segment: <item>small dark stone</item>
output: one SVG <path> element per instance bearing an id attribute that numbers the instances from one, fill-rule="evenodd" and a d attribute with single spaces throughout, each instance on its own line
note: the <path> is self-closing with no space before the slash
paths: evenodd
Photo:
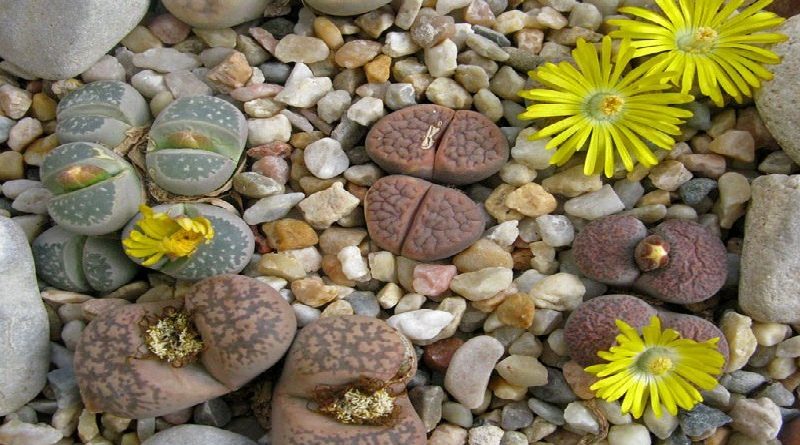
<path id="1" fill-rule="evenodd" d="M 570 403 L 578 399 L 563 377 L 561 370 L 554 368 L 548 368 L 548 382 L 545 386 L 532 387 L 529 391 L 534 397 L 550 403 L 562 405 Z"/>
<path id="2" fill-rule="evenodd" d="M 439 385 L 443 385 L 443 381 L 441 382 L 431 382 L 432 378 L 429 372 L 423 369 L 418 368 L 415 374 L 409 381 L 407 385 L 408 388 L 413 388 L 419 386 L 423 386 L 431 383 Z"/>
<path id="3" fill-rule="evenodd" d="M 690 411 L 679 413 L 679 420 L 681 428 L 686 435 L 691 436 L 701 436 L 719 427 L 727 424 L 732 421 L 731 417 L 719 410 L 707 406 L 703 404 L 699 404 Z"/>
<path id="4" fill-rule="evenodd" d="M 474 25 L 472 29 L 475 33 L 488 39 L 495 43 L 501 47 L 506 47 L 511 46 L 511 42 L 505 35 L 501 33 L 486 27 L 478 25 Z"/>
<path id="5" fill-rule="evenodd" d="M 787 389 L 780 383 L 775 382 L 769 385 L 756 393 L 755 397 L 766 397 L 772 400 L 777 405 L 780 407 L 789 407 L 795 402 L 795 397 L 792 392 Z"/>
<path id="6" fill-rule="evenodd" d="M 371 161 L 368 155 L 364 146 L 358 145 L 344 150 L 350 162 L 350 165 L 358 165 L 367 163 Z"/>
<path id="7" fill-rule="evenodd" d="M 501 414 L 501 428 L 507 431 L 519 430 L 528 426 L 533 422 L 534 417 L 532 412 L 525 401 L 520 401 L 508 404 L 503 407 Z"/>
<path id="8" fill-rule="evenodd" d="M 703 199 L 707 197 L 709 193 L 717 188 L 717 181 L 707 178 L 696 178 L 687 182 L 680 186 L 679 191 L 680 196 L 684 203 L 691 206 L 699 204 Z"/>
<path id="9" fill-rule="evenodd" d="M 281 17 L 277 17 L 279 18 L 274 18 L 263 23 L 262 27 L 273 35 L 277 39 L 281 39 L 287 35 L 292 33 L 294 28 L 294 23 L 288 19 Z"/>
<path id="10" fill-rule="evenodd" d="M 679 426 L 672 434 L 672 435 L 665 440 L 659 445 L 692 445 L 692 441 L 683 432 Z"/>
<path id="11" fill-rule="evenodd" d="M 425 347 L 425 351 L 423 355 L 423 360 L 426 366 L 437 372 L 445 373 L 456 350 L 461 347 L 465 342 L 459 338 L 451 337 L 449 338 L 437 341 Z"/>
<path id="12" fill-rule="evenodd" d="M 711 127 L 711 114 L 708 106 L 700 102 L 692 102 L 682 107 L 693 112 L 693 116 L 686 121 L 686 125 L 690 128 L 705 131 Z"/>
<path id="13" fill-rule="evenodd" d="M 194 409 L 194 421 L 198 424 L 218 427 L 222 427 L 229 423 L 232 416 L 230 408 L 225 401 L 220 398 L 215 398 L 197 405 Z"/>
<path id="14" fill-rule="evenodd" d="M 528 407 L 536 414 L 552 424 L 559 426 L 564 425 L 565 421 L 564 414 L 564 409 L 558 407 L 531 397 L 528 401 Z"/>
<path id="15" fill-rule="evenodd" d="M 344 150 L 354 147 L 359 141 L 363 139 L 367 131 L 367 128 L 345 117 L 343 117 L 338 125 L 334 129 L 331 134 L 331 137 L 339 142 Z"/>
<path id="16" fill-rule="evenodd" d="M 442 415 L 442 403 L 444 400 L 444 391 L 442 387 L 436 386 L 417 386 L 409 391 L 408 395 L 415 410 L 422 420 L 427 432 L 432 431 L 437 425 L 441 419 Z"/>
<path id="17" fill-rule="evenodd" d="M 288 77 L 291 71 L 291 67 L 286 64 L 278 62 L 267 62 L 259 66 L 265 77 L 265 83 L 269 83 L 284 84 Z"/>

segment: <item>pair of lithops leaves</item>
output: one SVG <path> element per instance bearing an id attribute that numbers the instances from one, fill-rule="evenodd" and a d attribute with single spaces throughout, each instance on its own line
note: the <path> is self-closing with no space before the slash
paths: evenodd
<path id="1" fill-rule="evenodd" d="M 496 125 L 479 113 L 466 110 L 457 111 L 437 105 L 419 105 L 402 109 L 383 118 L 372 127 L 366 138 L 366 150 L 371 159 L 388 172 L 399 174 L 380 179 L 370 188 L 365 200 L 365 217 L 371 238 L 383 249 L 418 261 L 433 261 L 451 256 L 465 249 L 480 237 L 485 227 L 483 213 L 473 201 L 459 190 L 433 184 L 429 180 L 450 184 L 460 185 L 478 182 L 496 173 L 508 159 L 509 149 L 506 138 Z"/>

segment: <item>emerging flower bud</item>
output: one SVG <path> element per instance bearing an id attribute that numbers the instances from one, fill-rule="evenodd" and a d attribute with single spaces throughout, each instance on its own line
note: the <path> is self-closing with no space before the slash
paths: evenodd
<path id="1" fill-rule="evenodd" d="M 638 243 L 634 252 L 635 260 L 638 266 L 642 271 L 647 272 L 666 266 L 669 262 L 669 244 L 658 235 L 650 235 Z"/>

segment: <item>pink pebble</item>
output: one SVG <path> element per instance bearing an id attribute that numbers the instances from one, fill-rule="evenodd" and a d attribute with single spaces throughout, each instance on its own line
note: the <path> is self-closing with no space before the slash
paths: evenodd
<path id="1" fill-rule="evenodd" d="M 278 43 L 278 41 L 271 33 L 264 29 L 259 27 L 251 27 L 249 30 L 250 35 L 265 49 L 270 53 L 274 55 L 275 49 Z"/>
<path id="2" fill-rule="evenodd" d="M 152 33 L 164 43 L 169 44 L 175 44 L 181 42 L 186 39 L 191 31 L 191 27 L 187 24 L 179 20 L 169 13 L 164 13 L 153 18 L 149 23 L 148 27 Z"/>
<path id="3" fill-rule="evenodd" d="M 274 141 L 269 143 L 252 147 L 247 150 L 247 156 L 251 157 L 257 160 L 267 156 L 276 156 L 282 158 L 286 158 L 291 152 L 293 148 L 290 144 L 280 141 Z"/>
<path id="4" fill-rule="evenodd" d="M 288 181 L 290 172 L 289 165 L 285 159 L 274 156 L 265 156 L 257 161 L 252 165 L 251 170 L 273 179 L 282 184 L 286 184 Z"/>
<path id="5" fill-rule="evenodd" d="M 456 275 L 457 271 L 456 266 L 452 265 L 440 265 L 420 264 L 414 267 L 412 285 L 415 292 L 428 296 L 437 296 L 448 290 L 452 279 Z"/>
<path id="6" fill-rule="evenodd" d="M 233 99 L 244 102 L 259 98 L 270 97 L 274 97 L 283 90 L 283 86 L 275 84 L 252 84 L 254 85 L 243 86 L 235 89 L 229 94 Z"/>

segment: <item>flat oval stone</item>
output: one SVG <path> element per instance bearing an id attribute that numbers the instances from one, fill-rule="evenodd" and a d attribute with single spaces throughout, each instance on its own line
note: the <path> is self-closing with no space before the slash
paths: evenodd
<path id="1" fill-rule="evenodd" d="M 362 14 L 371 11 L 389 3 L 392 0 L 306 0 L 304 3 L 320 12 L 331 15 L 340 16 L 346 16 Z"/>
<path id="2" fill-rule="evenodd" d="M 368 154 L 377 164 L 390 173 L 400 173 L 450 184 L 467 184 L 480 181 L 499 171 L 508 159 L 509 149 L 507 140 L 496 125 L 480 113 L 467 110 L 456 111 L 439 105 L 426 104 L 408 107 L 395 112 L 383 118 L 374 125 L 368 134 L 365 143 Z"/>
<path id="3" fill-rule="evenodd" d="M 192 425 L 179 425 L 160 432 L 152 436 L 141 444 L 144 445 L 188 445 L 205 444 L 226 445 L 255 445 L 255 442 L 241 435 L 215 427 L 209 426 L 190 424 Z"/>
<path id="4" fill-rule="evenodd" d="M 452 396 L 467 408 L 472 409 L 478 408 L 483 401 L 490 377 L 498 360 L 504 354 L 504 346 L 492 336 L 482 335 L 470 339 L 455 352 L 451 360 L 445 376 L 444 386 Z"/>
<path id="5" fill-rule="evenodd" d="M 0 417 L 16 411 L 35 397 L 45 385 L 50 360 L 49 333 L 49 326 L 47 314 L 39 293 L 31 250 L 24 232 L 12 219 L 0 216 L 0 282 L 2 286 L 0 293 L 0 325 L 6 326 L 5 332 L 0 339 L 0 397 Z"/>
<path id="6" fill-rule="evenodd" d="M 365 216 L 370 237 L 383 249 L 419 261 L 431 261 L 448 257 L 460 252 L 477 240 L 483 232 L 485 224 L 481 210 L 471 199 L 458 190 L 437 185 L 421 179 L 400 175 L 393 175 L 379 179 L 368 191 L 365 200 Z"/>
<path id="7" fill-rule="evenodd" d="M 270 0 L 162 0 L 163 5 L 177 18 L 195 28 L 218 29 L 230 27 L 251 20 L 262 17 L 266 7 L 273 1 Z"/>

